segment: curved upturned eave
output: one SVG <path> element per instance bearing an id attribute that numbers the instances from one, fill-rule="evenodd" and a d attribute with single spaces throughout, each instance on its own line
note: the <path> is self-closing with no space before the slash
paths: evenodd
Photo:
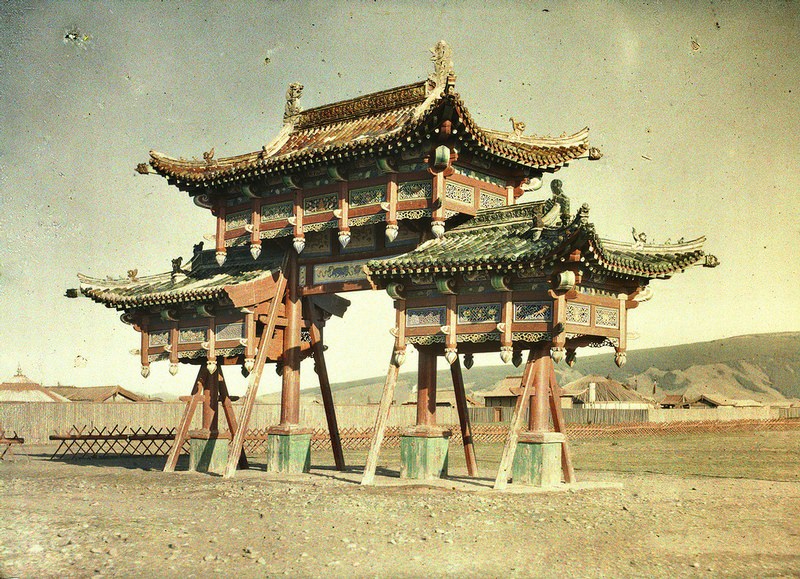
<path id="1" fill-rule="evenodd" d="M 424 125 L 433 111 L 438 110 L 446 101 L 452 104 L 468 135 L 467 140 L 490 154 L 510 162 L 538 170 L 554 170 L 581 156 L 588 151 L 588 127 L 566 137 L 520 137 L 499 131 L 481 128 L 474 120 L 458 94 L 443 95 L 426 105 L 425 109 L 380 135 L 362 139 L 354 138 L 346 142 L 320 147 L 310 147 L 275 155 L 293 135 L 310 130 L 321 131 L 324 126 L 301 129 L 294 132 L 291 125 L 286 125 L 274 140 L 260 151 L 206 161 L 177 159 L 154 150 L 150 150 L 150 164 L 157 173 L 173 181 L 182 189 L 190 189 L 202 186 L 214 186 L 233 181 L 243 180 L 275 172 L 289 172 L 318 163 L 337 162 L 366 154 L 382 153 L 385 147 L 387 151 Z M 403 107 L 393 112 L 404 110 L 411 107 Z"/>

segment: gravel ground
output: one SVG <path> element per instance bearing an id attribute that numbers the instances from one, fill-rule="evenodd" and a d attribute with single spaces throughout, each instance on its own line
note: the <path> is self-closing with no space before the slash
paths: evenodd
<path id="1" fill-rule="evenodd" d="M 763 577 L 800 576 L 800 482 L 714 476 L 614 472 L 612 463 L 603 470 L 581 469 L 580 457 L 589 455 L 588 445 L 575 454 L 581 485 L 547 492 L 509 486 L 510 492 L 494 492 L 490 488 L 501 446 L 478 450 L 492 459 L 483 461 L 478 481 L 463 478 L 463 462 L 453 450 L 452 478 L 430 485 L 410 484 L 397 478 L 397 451 L 384 451 L 375 487 L 360 487 L 360 466 L 341 474 L 329 467 L 330 457 L 316 452 L 312 460 L 319 465 L 309 474 L 282 478 L 264 472 L 258 463 L 232 480 L 190 472 L 160 473 L 163 459 L 131 459 L 66 462 L 48 462 L 45 449 L 29 449 L 31 459 L 0 464 L 0 577 L 206 577 L 214 575 L 253 577 L 284 575 L 303 577 L 532 577 L 649 577 L 714 576 Z M 363 453 L 348 453 L 351 464 L 363 464 Z"/>

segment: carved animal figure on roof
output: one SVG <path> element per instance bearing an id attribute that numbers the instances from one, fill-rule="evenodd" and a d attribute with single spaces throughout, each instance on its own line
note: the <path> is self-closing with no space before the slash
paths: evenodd
<path id="1" fill-rule="evenodd" d="M 647 235 L 643 232 L 637 232 L 634 226 L 632 229 L 632 235 L 634 242 L 634 247 L 643 247 L 647 242 Z"/>
<path id="2" fill-rule="evenodd" d="M 138 269 L 130 269 L 132 270 L 128 270 L 127 274 L 129 279 L 134 282 L 138 281 Z"/>
<path id="3" fill-rule="evenodd" d="M 509 117 L 512 125 L 512 129 L 513 133 L 517 136 L 522 136 L 526 128 L 526 124 L 522 121 L 518 120 L 513 117 Z"/>
<path id="4" fill-rule="evenodd" d="M 301 83 L 291 83 L 288 88 L 286 95 L 286 103 L 284 116 L 284 120 L 288 120 L 301 112 L 301 108 L 299 104 L 299 99 L 301 98 L 304 87 Z"/>
<path id="5" fill-rule="evenodd" d="M 558 203 L 561 208 L 561 219 L 563 225 L 569 222 L 571 215 L 569 198 L 563 193 L 563 185 L 561 179 L 553 179 L 550 185 L 554 200 Z"/>
<path id="6" fill-rule="evenodd" d="M 213 148 L 209 151 L 203 153 L 203 158 L 206 162 L 207 163 L 211 163 L 213 160 L 215 153 L 215 148 L 211 147 Z"/>

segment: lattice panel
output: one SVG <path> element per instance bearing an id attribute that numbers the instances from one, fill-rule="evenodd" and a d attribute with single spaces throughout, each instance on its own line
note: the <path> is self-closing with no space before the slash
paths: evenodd
<path id="1" fill-rule="evenodd" d="M 316 214 L 334 210 L 338 208 L 338 195 L 334 193 L 304 199 L 303 205 L 304 213 L 309 214 Z"/>
<path id="2" fill-rule="evenodd" d="M 517 322 L 548 322 L 552 321 L 552 304 L 545 302 L 514 302 L 514 308 L 513 319 Z"/>
<path id="3" fill-rule="evenodd" d="M 597 306 L 595 309 L 595 326 L 607 328 L 619 328 L 619 311 L 616 309 Z"/>
<path id="4" fill-rule="evenodd" d="M 446 181 L 445 194 L 446 198 L 468 205 L 473 205 L 475 192 L 473 187 L 450 181 Z"/>
<path id="5" fill-rule="evenodd" d="M 349 190 L 349 205 L 352 207 L 360 207 L 364 206 L 377 205 L 385 200 L 385 187 L 379 186 L 373 187 Z"/>
<path id="6" fill-rule="evenodd" d="M 591 306 L 583 304 L 568 303 L 566 309 L 566 321 L 573 324 L 589 326 L 590 324 L 590 320 Z"/>
<path id="7" fill-rule="evenodd" d="M 506 205 L 506 201 L 504 197 L 483 191 L 480 191 L 480 195 L 479 202 L 481 209 L 489 209 L 494 208 L 501 207 Z"/>
<path id="8" fill-rule="evenodd" d="M 409 308 L 406 312 L 406 327 L 413 327 L 436 326 L 441 326 L 445 325 L 446 319 L 446 309 L 443 307 L 428 307 L 426 308 Z"/>
<path id="9" fill-rule="evenodd" d="M 459 305 L 457 315 L 459 324 L 487 323 L 492 322 L 496 323 L 500 321 L 501 317 L 501 304 L 497 303 L 485 303 L 481 304 L 469 304 Z"/>
<path id="10" fill-rule="evenodd" d="M 190 343 L 199 343 L 207 340 L 207 330 L 203 327 L 191 327 L 189 328 L 181 328 L 179 332 L 179 343 L 185 344 Z"/>
<path id="11" fill-rule="evenodd" d="M 411 182 L 402 182 L 398 184 L 398 201 L 404 201 L 420 199 L 432 199 L 432 183 L 429 181 L 413 181 Z"/>
<path id="12" fill-rule="evenodd" d="M 225 222 L 226 220 L 226 232 L 244 227 L 250 223 L 251 212 L 246 211 L 226 215 Z"/>
<path id="13" fill-rule="evenodd" d="M 216 339 L 220 341 L 231 340 L 238 340 L 244 336 L 244 323 L 226 323 L 224 324 L 217 324 L 215 329 Z"/>
<path id="14" fill-rule="evenodd" d="M 154 347 L 163 346 L 167 345 L 169 341 L 169 333 L 168 329 L 163 331 L 159 331 L 153 332 L 149 334 L 148 342 L 150 347 Z"/>
<path id="15" fill-rule="evenodd" d="M 276 221 L 290 218 L 293 214 L 293 203 L 289 201 L 267 205 L 263 205 L 261 209 L 261 221 L 264 222 Z"/>

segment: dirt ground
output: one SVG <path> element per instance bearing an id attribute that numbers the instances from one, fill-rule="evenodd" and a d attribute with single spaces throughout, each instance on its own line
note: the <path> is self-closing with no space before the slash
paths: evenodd
<path id="1" fill-rule="evenodd" d="M 800 430 L 788 431 L 609 440 L 579 441 L 573 445 L 579 486 L 547 492 L 509 486 L 507 493 L 490 490 L 502 446 L 478 446 L 481 479 L 466 479 L 462 450 L 451 447 L 451 478 L 434 485 L 417 485 L 398 480 L 399 451 L 384 450 L 375 487 L 359 486 L 361 465 L 342 473 L 332 470 L 330 453 L 314 452 L 312 474 L 282 478 L 265 473 L 257 457 L 253 468 L 230 480 L 191 472 L 160 473 L 164 458 L 150 458 L 61 462 L 48 461 L 47 447 L 29 448 L 30 458 L 0 464 L 0 577 L 206 577 L 217 575 L 236 577 L 292 576 L 297 577 L 675 577 L 688 576 L 782 577 L 800 576 Z M 346 453 L 349 464 L 364 465 L 365 452 Z"/>

